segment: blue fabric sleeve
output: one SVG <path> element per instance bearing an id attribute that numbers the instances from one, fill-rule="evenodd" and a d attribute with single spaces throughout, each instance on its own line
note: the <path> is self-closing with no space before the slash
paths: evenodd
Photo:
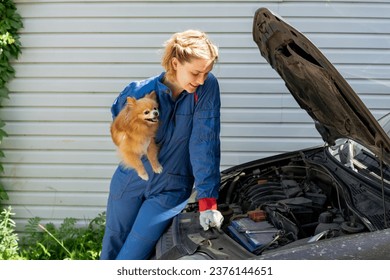
<path id="1" fill-rule="evenodd" d="M 205 83 L 197 93 L 198 99 L 195 109 L 193 120 L 193 127 L 189 145 L 190 151 L 190 158 L 193 170 L 195 181 L 195 187 L 197 191 L 197 198 L 217 198 L 220 184 L 220 109 L 221 105 L 220 98 L 220 92 L 217 79 L 210 73 Z"/>
<path id="2" fill-rule="evenodd" d="M 135 83 L 133 82 L 134 83 L 130 83 L 119 95 L 115 100 L 111 108 L 112 118 L 114 119 L 119 113 L 125 105 L 127 102 L 127 97 L 129 96 L 133 96 L 133 94 L 132 94 L 134 91 Z"/>
<path id="3" fill-rule="evenodd" d="M 155 90 L 155 86 L 156 82 L 159 77 L 160 76 L 156 76 L 148 79 L 147 80 L 137 81 L 132 82 L 127 86 L 124 89 L 115 100 L 111 108 L 111 111 L 113 119 L 118 115 L 127 102 L 127 97 L 133 97 L 137 99 L 144 97 L 147 93 L 149 93 L 154 90 Z"/>

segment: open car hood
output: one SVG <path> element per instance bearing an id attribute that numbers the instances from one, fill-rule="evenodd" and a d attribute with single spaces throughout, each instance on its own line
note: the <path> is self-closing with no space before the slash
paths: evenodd
<path id="1" fill-rule="evenodd" d="M 317 129 L 325 142 L 333 146 L 337 138 L 349 138 L 365 146 L 378 156 L 382 155 L 385 162 L 389 163 L 390 145 L 390 139 L 364 104 L 350 86 L 335 68 L 309 39 L 266 8 L 262 8 L 256 11 L 253 24 L 253 39 L 257 44 L 261 54 L 283 79 L 287 87 L 298 103 L 313 118 Z"/>

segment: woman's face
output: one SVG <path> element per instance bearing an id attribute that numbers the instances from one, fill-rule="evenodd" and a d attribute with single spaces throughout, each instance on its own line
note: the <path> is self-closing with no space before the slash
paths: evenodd
<path id="1" fill-rule="evenodd" d="M 212 60 L 200 59 L 194 59 L 190 62 L 181 63 L 175 58 L 173 58 L 173 68 L 176 72 L 176 86 L 180 88 L 185 90 L 190 93 L 194 93 L 198 86 L 202 85 L 206 79 L 208 74 L 212 69 L 214 64 Z"/>

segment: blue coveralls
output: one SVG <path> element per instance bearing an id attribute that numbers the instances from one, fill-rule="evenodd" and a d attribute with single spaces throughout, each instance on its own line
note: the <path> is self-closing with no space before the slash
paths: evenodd
<path id="1" fill-rule="evenodd" d="M 178 214 L 185 206 L 194 186 L 197 191 L 197 198 L 217 198 L 220 181 L 220 94 L 217 80 L 210 72 L 203 85 L 199 86 L 195 93 L 182 92 L 175 102 L 172 98 L 172 94 L 168 87 L 161 82 L 165 73 L 142 81 L 130 83 L 116 99 L 111 110 L 114 118 L 126 103 L 126 97 L 132 96 L 138 99 L 154 90 L 157 94 L 160 114 L 160 124 L 156 137 L 156 143 L 160 146 L 159 159 L 164 171 L 160 174 L 154 174 L 148 160 L 144 157 L 143 162 L 150 178 L 147 182 L 140 178 L 134 170 L 126 169 L 119 165 L 112 178 L 106 213 L 107 217 L 101 259 L 147 259 L 152 252 L 156 243 L 174 216 Z"/>

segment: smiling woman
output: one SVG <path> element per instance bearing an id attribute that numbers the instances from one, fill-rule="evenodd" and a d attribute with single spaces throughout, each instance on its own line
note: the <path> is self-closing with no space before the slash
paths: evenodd
<path id="1" fill-rule="evenodd" d="M 159 117 L 160 126 L 154 139 L 159 148 L 158 160 L 162 166 L 156 173 L 154 161 L 148 156 L 149 162 L 143 157 L 142 161 L 147 173 L 140 177 L 134 175 L 134 170 L 120 164 L 112 177 L 107 209 L 107 219 L 105 235 L 103 240 L 102 259 L 144 259 L 150 257 L 157 241 L 175 216 L 184 208 L 194 186 L 198 190 L 199 220 L 205 231 L 211 227 L 220 228 L 223 218 L 216 208 L 216 202 L 220 180 L 220 95 L 218 81 L 210 72 L 218 56 L 217 48 L 209 41 L 204 32 L 192 30 L 182 32 L 173 34 L 166 44 L 162 63 L 166 71 L 157 76 L 144 80 L 130 83 L 114 102 L 112 109 L 114 121 L 122 115 L 122 109 L 130 97 L 140 100 L 150 92 L 154 91 L 161 110 Z"/>
<path id="2" fill-rule="evenodd" d="M 218 58 L 218 50 L 208 39 L 204 33 L 196 30 L 189 30 L 184 32 L 174 34 L 171 39 L 166 42 L 165 47 L 165 52 L 162 59 L 162 65 L 166 70 L 166 74 L 163 81 L 171 88 L 174 99 L 184 90 L 190 93 L 194 93 L 198 86 L 202 85 L 206 79 L 208 74 L 212 69 Z"/>

